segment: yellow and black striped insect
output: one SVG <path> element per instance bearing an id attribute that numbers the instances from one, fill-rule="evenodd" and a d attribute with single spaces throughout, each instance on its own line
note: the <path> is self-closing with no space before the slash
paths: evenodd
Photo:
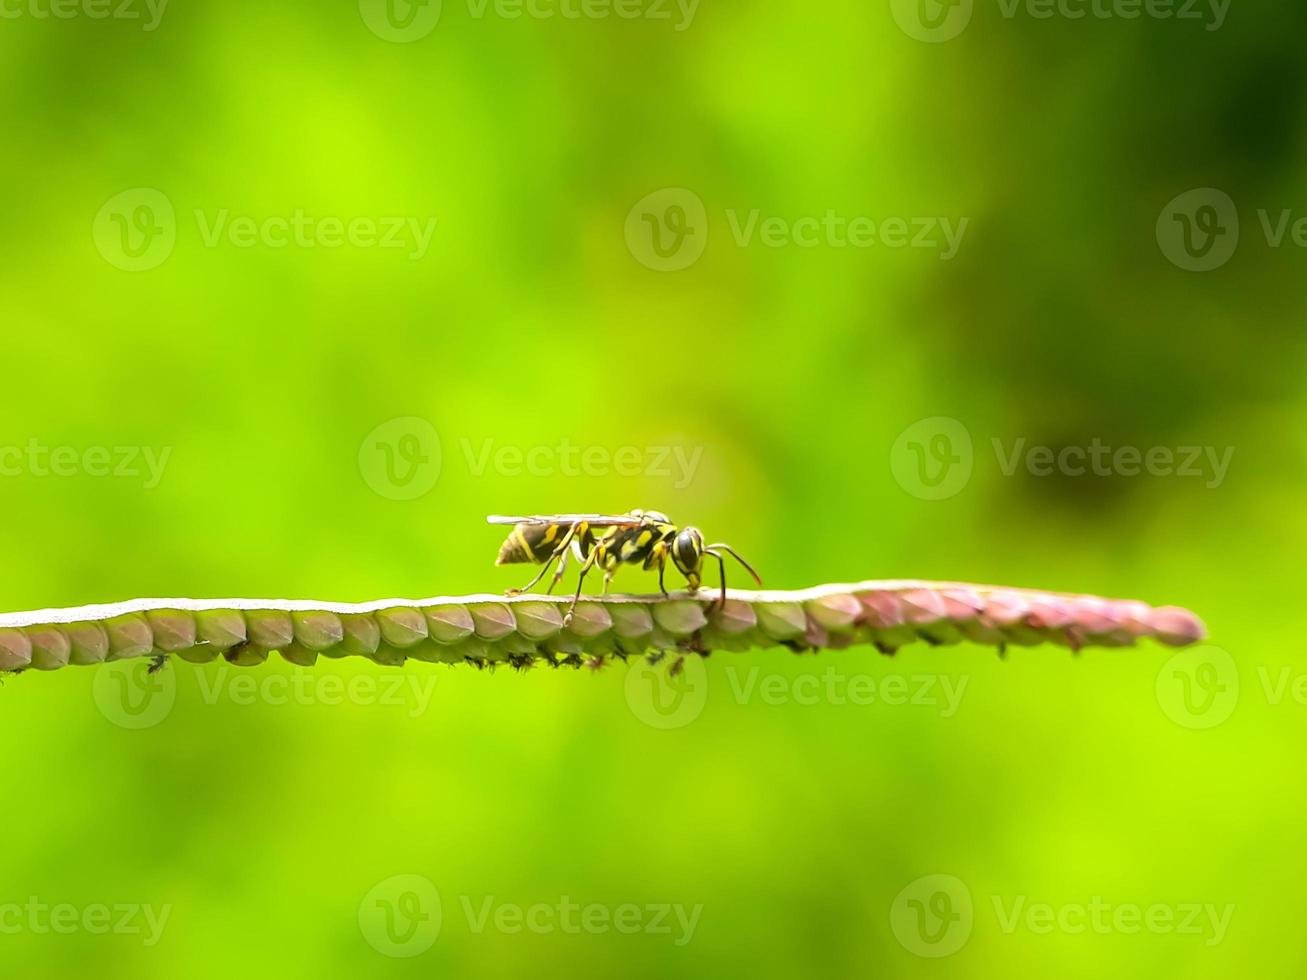
<path id="1" fill-rule="evenodd" d="M 490 524 L 514 526 L 498 553 L 497 565 L 528 563 L 543 565 L 534 579 L 521 589 L 511 590 L 508 595 L 522 594 L 538 584 L 555 561 L 559 563 L 547 592 L 551 594 L 564 573 L 570 552 L 582 563 L 575 594 L 566 618 L 570 620 L 571 613 L 579 599 L 585 576 L 596 565 L 604 570 L 604 595 L 619 566 L 639 564 L 646 570 L 657 567 L 661 592 L 668 595 L 664 580 L 665 567 L 668 560 L 686 577 L 691 592 L 700 588 L 705 555 L 716 558 L 721 571 L 721 603 L 726 599 L 725 553 L 735 557 L 761 587 L 762 582 L 755 570 L 732 548 L 722 542 L 706 546 L 703 534 L 695 527 L 678 528 L 664 513 L 636 510 L 623 515 L 595 515 L 573 514 L 510 517 L 494 516 L 486 518 Z"/>

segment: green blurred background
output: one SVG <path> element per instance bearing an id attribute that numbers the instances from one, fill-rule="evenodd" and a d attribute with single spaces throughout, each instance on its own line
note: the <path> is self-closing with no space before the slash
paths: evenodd
<path id="1" fill-rule="evenodd" d="M 1305 214 L 1303 6 L 1282 2 L 1173 16 L 999 3 L 639 3 L 513 7 L 460 0 L 433 6 L 184 2 L 123 8 L 8 0 L 0 27 L 4 408 L 0 416 L 0 608 L 15 610 L 153 596 L 365 599 L 502 591 L 528 576 L 491 565 L 500 539 L 485 513 L 659 508 L 737 546 L 776 588 L 896 576 L 991 582 L 1183 603 L 1206 618 L 1214 644 L 1174 661 L 1168 649 L 1065 651 L 910 647 L 893 660 L 862 649 L 801 658 L 782 650 L 715 656 L 677 682 L 643 670 L 510 672 L 346 662 L 169 668 L 145 716 L 113 708 L 111 668 L 23 674 L 0 686 L 5 844 L 0 867 L 0 969 L 8 976 L 520 976 L 526 973 L 631 976 L 1288 976 L 1302 971 L 1303 783 L 1294 776 L 1307 723 L 1297 609 L 1304 531 L 1303 250 L 1275 226 Z M 1003 463 L 1017 446 L 1086 447 L 1234 449 L 1222 474 L 1038 474 Z M 166 909 L 164 926 L 95 929 L 98 906 Z M 365 222 L 405 221 L 394 248 L 370 242 Z M 1187 915 L 1189 903 L 1232 911 L 1223 929 Z M 556 910 L 564 901 L 600 909 L 580 930 Z M 653 907 L 701 908 L 688 932 Z M 1078 916 L 1096 900 L 1109 907 L 1106 929 Z M 644 592 L 654 579 L 628 569 L 617 586 Z M 277 245 L 298 213 L 307 244 Z M 33 904 L 73 908 L 60 930 Z M 938 218 L 966 231 L 949 255 Z M 875 241 L 841 245 L 854 218 Z"/>

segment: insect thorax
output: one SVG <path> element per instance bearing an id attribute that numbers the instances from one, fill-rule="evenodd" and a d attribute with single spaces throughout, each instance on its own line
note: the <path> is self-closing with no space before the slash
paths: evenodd
<path id="1" fill-rule="evenodd" d="M 626 528 L 611 528 L 598 539 L 603 549 L 603 566 L 611 570 L 621 564 L 644 564 L 647 568 L 658 545 L 671 539 L 676 533 L 676 527 L 668 523 L 652 523 L 639 526 Z"/>

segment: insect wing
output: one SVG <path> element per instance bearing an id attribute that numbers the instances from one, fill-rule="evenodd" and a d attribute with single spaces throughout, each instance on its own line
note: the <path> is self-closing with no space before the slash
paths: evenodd
<path id="1" fill-rule="evenodd" d="M 558 514 L 554 515 L 505 516 L 493 515 L 487 517 L 487 523 L 494 525 L 547 525 L 551 524 L 566 525 L 578 524 L 583 522 L 596 527 L 631 527 L 640 525 L 640 518 L 624 515 Z"/>

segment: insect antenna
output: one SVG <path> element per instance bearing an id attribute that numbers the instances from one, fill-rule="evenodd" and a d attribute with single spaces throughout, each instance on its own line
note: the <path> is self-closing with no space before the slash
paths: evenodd
<path id="1" fill-rule="evenodd" d="M 754 569 L 737 553 L 729 545 L 718 543 L 704 548 L 704 553 L 711 555 L 718 561 L 720 569 L 720 597 L 718 601 L 718 608 L 724 608 L 726 600 L 726 581 L 725 564 L 722 550 L 728 553 L 738 561 L 749 572 L 760 587 L 762 586 L 762 581 Z"/>
<path id="2" fill-rule="evenodd" d="M 753 578 L 759 587 L 762 587 L 763 583 L 760 577 L 753 567 L 732 548 L 728 545 L 723 543 L 718 543 L 705 548 L 705 552 L 713 554 L 720 559 L 722 558 L 716 549 L 722 550 L 728 553 L 738 561 L 749 573 Z"/>

